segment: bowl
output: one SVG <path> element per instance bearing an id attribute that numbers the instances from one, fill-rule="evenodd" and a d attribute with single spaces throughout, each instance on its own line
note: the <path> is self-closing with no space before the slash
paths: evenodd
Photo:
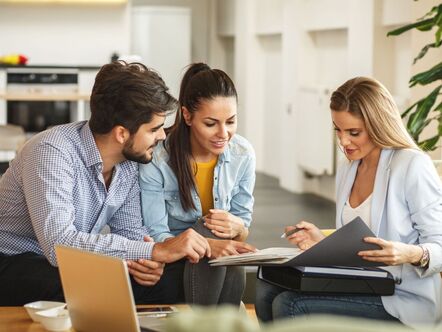
<path id="1" fill-rule="evenodd" d="M 29 315 L 33 321 L 38 322 L 39 322 L 39 317 L 37 317 L 35 313 L 38 311 L 41 311 L 53 308 L 64 308 L 67 304 L 62 302 L 48 301 L 35 301 L 37 302 L 33 302 L 25 304 L 24 307 Z"/>
<path id="2" fill-rule="evenodd" d="M 64 331 L 69 330 L 72 326 L 68 310 L 61 307 L 57 307 L 50 309 L 36 312 L 35 314 L 38 316 L 40 323 L 44 326 L 46 330 L 51 331 Z"/>

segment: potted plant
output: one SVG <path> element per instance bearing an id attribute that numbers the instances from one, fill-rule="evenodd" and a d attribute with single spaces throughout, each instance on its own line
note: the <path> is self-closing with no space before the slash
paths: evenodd
<path id="1" fill-rule="evenodd" d="M 424 71 L 414 75 L 410 78 L 409 85 L 411 87 L 418 85 L 424 86 L 436 82 L 437 86 L 425 97 L 417 101 L 402 113 L 403 118 L 408 116 L 406 127 L 408 131 L 419 146 L 425 151 L 433 151 L 438 147 L 438 143 L 442 134 L 442 103 L 438 97 L 442 94 L 442 61 Z M 416 29 L 421 32 L 434 32 L 435 37 L 434 42 L 428 44 L 424 46 L 414 60 L 413 64 L 425 56 L 430 49 L 439 48 L 442 44 L 442 4 L 435 6 L 425 15 L 413 23 L 409 24 L 388 32 L 387 36 L 396 36 L 413 29 Z M 435 120 L 437 124 L 437 130 L 435 134 L 429 138 L 421 140 L 420 135 L 427 126 Z"/>

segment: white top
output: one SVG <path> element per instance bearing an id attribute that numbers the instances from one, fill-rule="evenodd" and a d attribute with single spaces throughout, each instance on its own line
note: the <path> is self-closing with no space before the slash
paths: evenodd
<path id="1" fill-rule="evenodd" d="M 371 230 L 371 208 L 372 194 L 370 194 L 365 201 L 362 202 L 358 207 L 352 208 L 349 202 L 349 197 L 347 200 L 343 208 L 342 217 L 343 222 L 345 225 L 357 217 L 360 217 L 367 225 Z"/>

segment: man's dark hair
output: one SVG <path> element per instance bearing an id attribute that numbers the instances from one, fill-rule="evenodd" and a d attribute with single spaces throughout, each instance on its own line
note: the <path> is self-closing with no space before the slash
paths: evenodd
<path id="1" fill-rule="evenodd" d="M 161 114 L 166 115 L 175 109 L 177 101 L 170 93 L 162 78 L 153 70 L 139 63 L 134 63 L 128 64 L 123 61 L 115 61 L 102 67 L 96 77 L 90 100 L 91 116 L 89 123 L 92 132 L 98 134 L 105 134 L 110 132 L 114 126 L 120 125 L 128 129 L 131 134 L 136 133 L 139 127 L 143 124 L 148 123 L 152 120 L 153 114 Z"/>

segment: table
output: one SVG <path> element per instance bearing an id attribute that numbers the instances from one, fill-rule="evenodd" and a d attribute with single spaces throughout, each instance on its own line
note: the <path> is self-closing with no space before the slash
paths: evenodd
<path id="1" fill-rule="evenodd" d="M 24 307 L 0 307 L 0 332 L 47 332 L 43 326 L 39 323 L 34 323 L 27 313 Z M 189 306 L 184 304 L 179 305 L 173 305 L 181 311 L 188 310 Z M 165 306 L 167 305 L 142 305 L 138 307 L 150 307 Z M 71 328 L 69 331 L 71 332 L 75 332 L 75 330 Z"/>

